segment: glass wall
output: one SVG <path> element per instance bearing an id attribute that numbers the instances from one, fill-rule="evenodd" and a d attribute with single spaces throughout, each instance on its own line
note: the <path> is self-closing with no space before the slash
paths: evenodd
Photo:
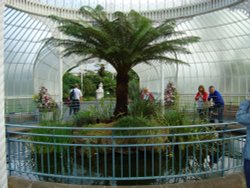
<path id="1" fill-rule="evenodd" d="M 243 98 L 249 95 L 250 83 L 250 77 L 249 73 L 250 69 L 250 34 L 250 19 L 243 11 L 228 9 L 218 11 L 195 17 L 191 19 L 183 21 L 178 24 L 177 30 L 184 31 L 189 35 L 193 35 L 201 37 L 201 41 L 188 47 L 193 54 L 188 55 L 178 54 L 178 58 L 190 64 L 190 66 L 180 65 L 176 69 L 176 65 L 164 65 L 164 83 L 165 87 L 169 81 L 173 81 L 178 87 L 178 91 L 182 96 L 186 96 L 186 100 L 190 100 L 196 92 L 199 85 L 203 84 L 207 89 L 210 85 L 214 85 L 218 90 L 222 92 L 228 102 L 238 103 Z M 142 87 L 148 87 L 159 96 L 161 91 L 160 84 L 161 86 L 161 74 L 145 65 L 134 68 L 139 74 L 141 78 L 141 83 Z M 161 65 L 156 65 L 156 69 L 160 69 Z M 141 67 L 145 67 L 143 72 Z"/>
<path id="2" fill-rule="evenodd" d="M 189 55 L 177 54 L 178 58 L 190 64 L 190 66 L 182 65 L 162 65 L 156 61 L 152 67 L 142 64 L 135 67 L 134 69 L 140 76 L 141 87 L 147 87 L 159 98 L 164 88 L 170 80 L 177 85 L 178 91 L 184 101 L 186 100 L 193 101 L 193 97 L 196 92 L 199 85 L 202 84 L 207 88 L 212 85 L 222 92 L 228 102 L 237 103 L 249 94 L 250 84 L 250 76 L 248 73 L 250 70 L 250 20 L 246 11 L 242 11 L 236 8 L 232 9 L 229 8 L 207 14 L 200 15 L 193 18 L 178 20 L 178 25 L 177 30 L 184 31 L 189 35 L 201 36 L 201 41 L 188 47 L 192 53 Z M 24 108 L 30 104 L 32 100 L 32 96 L 37 93 L 40 86 L 45 86 L 56 100 L 60 101 L 60 94 L 61 90 L 60 86 L 61 76 L 59 71 L 60 67 L 60 55 L 59 50 L 49 46 L 43 48 L 43 44 L 42 40 L 53 35 L 59 35 L 55 30 L 55 25 L 45 18 L 39 17 L 6 7 L 4 15 L 4 52 L 5 74 L 5 92 L 6 104 L 13 107 L 9 107 L 7 112 L 17 111 Z M 79 60 L 78 56 L 62 59 L 63 68 L 62 72 L 65 72 L 72 67 L 76 65 Z"/>

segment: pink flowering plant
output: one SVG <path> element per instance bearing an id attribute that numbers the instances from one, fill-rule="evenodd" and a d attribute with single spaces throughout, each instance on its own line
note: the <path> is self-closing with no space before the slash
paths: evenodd
<path id="1" fill-rule="evenodd" d="M 167 107 L 171 107 L 175 105 L 177 101 L 177 91 L 173 83 L 171 82 L 170 81 L 167 85 L 167 88 L 165 89 L 164 98 L 165 106 Z"/>
<path id="2" fill-rule="evenodd" d="M 36 95 L 33 97 L 34 101 L 37 105 L 37 107 L 39 110 L 46 111 L 52 111 L 57 108 L 57 104 L 51 96 L 49 95 L 48 90 L 46 87 L 42 86 L 39 90 L 39 91 L 38 95 Z"/>

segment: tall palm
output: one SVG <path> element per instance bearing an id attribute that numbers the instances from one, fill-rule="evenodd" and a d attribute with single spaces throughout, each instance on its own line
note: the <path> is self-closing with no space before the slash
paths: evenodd
<path id="1" fill-rule="evenodd" d="M 157 62 L 172 64 L 170 63 L 185 63 L 175 58 L 170 54 L 179 53 L 189 53 L 185 45 L 198 41 L 199 37 L 190 36 L 183 37 L 184 33 L 175 31 L 175 21 L 171 20 L 167 20 L 160 24 L 156 24 L 148 18 L 142 16 L 137 12 L 132 10 L 127 14 L 120 12 L 114 12 L 112 21 L 109 19 L 107 14 L 100 5 L 95 8 L 87 7 L 80 8 L 80 12 L 88 21 L 82 19 L 76 20 L 70 20 L 54 16 L 50 16 L 50 18 L 59 24 L 58 30 L 68 37 L 62 38 L 49 38 L 46 42 L 58 46 L 64 46 L 64 55 L 68 56 L 73 54 L 84 57 L 80 63 L 83 63 L 90 59 L 96 58 L 107 61 L 109 63 L 114 67 L 117 72 L 116 105 L 114 115 L 127 114 L 129 71 L 135 66 L 141 63 L 145 63 L 151 65 Z"/>

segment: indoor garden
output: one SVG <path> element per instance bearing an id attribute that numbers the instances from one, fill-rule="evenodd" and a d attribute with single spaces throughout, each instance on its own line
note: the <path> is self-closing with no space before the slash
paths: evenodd
<path id="1" fill-rule="evenodd" d="M 28 184 L 37 182 L 46 187 L 46 182 L 53 183 L 48 185 L 58 186 L 65 184 L 73 185 L 124 186 L 148 186 L 165 185 L 181 183 L 204 182 L 241 172 L 244 160 L 243 149 L 246 142 L 246 128 L 237 122 L 235 117 L 241 101 L 249 97 L 249 52 L 250 47 L 249 28 L 249 0 L 216 0 L 212 1 L 202 0 L 197 1 L 173 0 L 90 0 L 63 1 L 49 0 L 5 0 L 0 2 L 1 22 L 0 65 L 4 65 L 0 88 L 4 91 L 0 97 L 0 105 L 2 109 L 2 122 L 4 132 L 2 149 L 5 157 L 0 160 L 3 165 L 3 180 L 0 179 L 0 187 L 7 187 L 7 178 L 9 178 L 9 186 L 24 188 L 20 185 L 14 185 L 16 177 Z M 225 185 L 219 188 L 230 187 Z"/>

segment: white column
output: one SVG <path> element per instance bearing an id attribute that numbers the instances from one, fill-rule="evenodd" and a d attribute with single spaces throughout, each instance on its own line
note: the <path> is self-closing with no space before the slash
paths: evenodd
<path id="1" fill-rule="evenodd" d="M 3 59 L 4 61 L 3 52 L 3 48 L 4 50 L 3 43 L 3 27 L 4 7 L 4 0 L 0 0 L 0 150 L 1 148 L 0 155 L 0 187 L 2 188 L 6 188 L 8 187 L 7 183 L 8 183 L 7 177 L 6 158 L 6 144 L 5 127 L 4 108 L 4 64 Z"/>
<path id="2" fill-rule="evenodd" d="M 59 103 L 62 104 L 63 102 L 63 59 L 62 52 L 60 49 L 59 65 L 59 80 L 60 78 L 59 85 L 59 91 L 60 89 L 59 94 Z"/>
<path id="3" fill-rule="evenodd" d="M 162 61 L 161 64 L 161 103 L 164 108 L 164 103 L 165 103 L 164 99 L 165 85 L 165 78 L 164 69 L 164 65 Z M 164 110 L 163 111 L 164 113 Z"/>
<path id="4" fill-rule="evenodd" d="M 63 116 L 63 49 L 61 46 L 59 49 L 59 103 L 61 115 L 61 119 Z M 60 35 L 59 35 L 62 40 L 62 34 L 60 31 Z"/>
<path id="5" fill-rule="evenodd" d="M 178 77 L 179 69 L 179 65 L 177 62 L 176 66 L 176 70 L 175 81 L 175 86 L 177 90 L 178 82 Z M 175 56 L 176 61 L 178 58 L 176 51 L 174 54 Z"/>

